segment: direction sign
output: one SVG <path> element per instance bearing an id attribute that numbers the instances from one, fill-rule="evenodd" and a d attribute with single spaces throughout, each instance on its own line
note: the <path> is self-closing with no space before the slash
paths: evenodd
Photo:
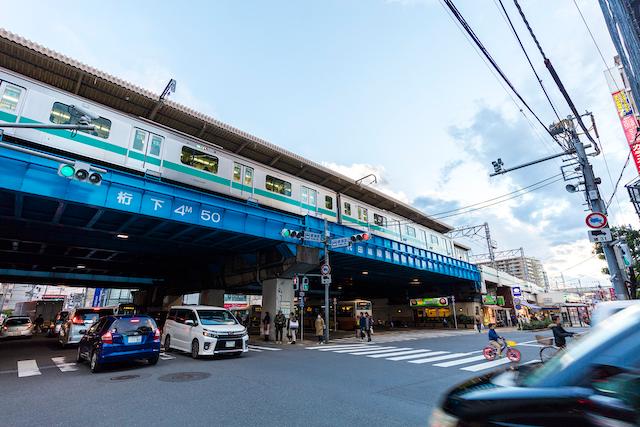
<path id="1" fill-rule="evenodd" d="M 523 307 L 520 305 L 515 305 L 515 309 L 518 310 L 519 310 Z"/>
<path id="2" fill-rule="evenodd" d="M 607 226 L 608 221 L 606 215 L 599 212 L 593 212 L 586 216 L 585 221 L 587 226 L 592 229 L 601 229 Z"/>
<path id="3" fill-rule="evenodd" d="M 330 246 L 332 249 L 342 247 L 346 247 L 352 244 L 351 239 L 347 237 L 343 237 L 341 238 L 335 238 L 330 240 Z"/>
<path id="4" fill-rule="evenodd" d="M 594 230 L 589 230 L 588 233 L 590 242 L 595 243 L 605 243 L 613 241 L 611 230 L 607 228 L 604 229 Z"/>
<path id="5" fill-rule="evenodd" d="M 321 278 L 321 283 L 324 285 L 330 285 L 331 283 L 331 275 L 323 275 Z"/>
<path id="6" fill-rule="evenodd" d="M 308 242 L 323 242 L 324 240 L 323 236 L 321 233 L 317 233 L 308 231 L 304 231 L 304 240 Z"/>
<path id="7" fill-rule="evenodd" d="M 324 275 L 328 275 L 331 273 L 331 269 L 329 264 L 323 264 L 320 269 L 321 274 Z"/>
<path id="8" fill-rule="evenodd" d="M 512 287 L 512 295 L 516 297 L 518 297 L 522 295 L 520 287 Z"/>

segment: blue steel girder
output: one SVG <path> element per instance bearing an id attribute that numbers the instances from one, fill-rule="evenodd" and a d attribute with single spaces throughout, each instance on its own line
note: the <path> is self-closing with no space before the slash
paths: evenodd
<path id="1" fill-rule="evenodd" d="M 295 250 L 294 241 L 281 235 L 282 228 L 324 232 L 324 220 L 311 216 L 303 216 L 276 211 L 233 199 L 215 195 L 108 168 L 101 185 L 97 186 L 64 178 L 57 174 L 59 164 L 52 160 L 0 147 L 0 187 L 17 193 L 16 211 L 19 207 L 22 193 L 89 205 L 98 209 L 107 209 L 184 223 L 199 227 L 210 228 L 211 232 L 200 237 L 213 236 L 218 230 L 243 234 L 249 237 L 285 242 Z M 469 263 L 372 234 L 370 241 L 358 243 L 350 247 L 331 249 L 342 254 L 403 266 L 417 270 L 477 282 L 481 279 L 477 267 Z M 329 222 L 328 226 L 331 237 L 346 237 L 362 231 L 340 224 Z M 322 247 L 322 243 L 302 242 L 305 246 Z M 96 222 L 103 211 L 99 210 L 91 221 Z M 122 224 L 120 229 L 125 230 L 128 224 Z"/>

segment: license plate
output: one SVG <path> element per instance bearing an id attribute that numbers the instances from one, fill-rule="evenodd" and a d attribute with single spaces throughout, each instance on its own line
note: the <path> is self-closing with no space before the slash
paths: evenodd
<path id="1" fill-rule="evenodd" d="M 127 342 L 129 344 L 138 344 L 142 342 L 142 336 L 129 336 Z"/>
<path id="2" fill-rule="evenodd" d="M 226 342 L 225 343 L 225 347 L 230 348 L 236 347 L 235 346 L 235 341 L 228 341 Z"/>

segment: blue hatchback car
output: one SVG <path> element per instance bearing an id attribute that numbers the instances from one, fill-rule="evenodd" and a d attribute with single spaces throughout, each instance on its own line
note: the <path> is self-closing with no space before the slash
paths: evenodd
<path id="1" fill-rule="evenodd" d="M 160 347 L 160 332 L 152 318 L 145 315 L 125 315 L 117 316 L 111 315 L 103 317 L 89 328 L 81 340 L 78 346 L 77 361 L 89 360 L 91 372 L 97 372 L 107 363 L 146 359 L 151 365 L 155 365 L 159 359 Z"/>

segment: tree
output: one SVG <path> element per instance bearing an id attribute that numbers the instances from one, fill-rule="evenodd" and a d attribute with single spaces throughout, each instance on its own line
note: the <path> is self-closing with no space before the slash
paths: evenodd
<path id="1" fill-rule="evenodd" d="M 638 284 L 636 276 L 636 272 L 640 271 L 640 230 L 634 230 L 630 225 L 626 226 L 612 227 L 611 229 L 612 235 L 614 239 L 620 239 L 626 242 L 632 255 L 632 263 L 629 269 L 630 285 L 630 294 L 632 298 L 638 298 Z M 594 246 L 594 253 L 598 255 L 598 258 L 604 260 L 605 258 L 601 243 L 596 243 Z M 609 271 L 606 267 L 602 269 L 603 274 L 610 275 Z"/>

